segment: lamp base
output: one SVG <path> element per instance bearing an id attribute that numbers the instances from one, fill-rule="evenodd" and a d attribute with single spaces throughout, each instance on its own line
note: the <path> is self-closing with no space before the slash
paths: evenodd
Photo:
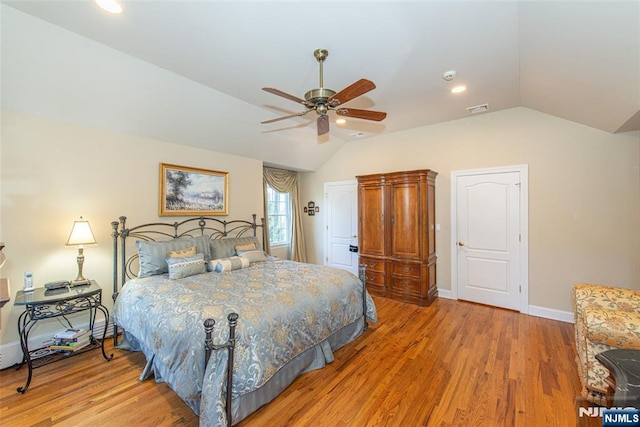
<path id="1" fill-rule="evenodd" d="M 88 279 L 82 278 L 84 279 L 78 279 L 70 281 L 69 287 L 81 286 L 90 284 L 90 280 Z"/>

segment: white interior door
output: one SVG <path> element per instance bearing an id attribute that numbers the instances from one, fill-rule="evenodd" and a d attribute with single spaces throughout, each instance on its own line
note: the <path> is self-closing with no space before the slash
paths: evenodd
<path id="1" fill-rule="evenodd" d="M 326 229 L 325 258 L 325 265 L 347 270 L 358 276 L 358 253 L 350 251 L 350 247 L 357 245 L 358 216 L 357 211 L 357 181 L 341 181 L 339 182 L 325 183 Z"/>
<path id="2" fill-rule="evenodd" d="M 464 174 L 455 174 L 451 185 L 455 185 L 455 239 L 452 243 L 455 268 L 455 284 L 458 298 L 470 301 L 522 311 L 524 298 L 522 298 L 523 272 L 523 249 L 523 224 L 521 188 L 523 183 L 522 170 L 504 170 L 488 171 L 484 170 L 479 172 L 468 171 Z"/>

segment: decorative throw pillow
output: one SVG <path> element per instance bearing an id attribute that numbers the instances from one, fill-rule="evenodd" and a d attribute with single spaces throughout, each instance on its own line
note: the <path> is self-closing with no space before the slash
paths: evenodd
<path id="1" fill-rule="evenodd" d="M 248 267 L 250 264 L 248 260 L 242 258 L 237 256 L 225 258 L 222 259 L 212 260 L 211 263 L 214 267 L 213 271 L 220 273 L 225 272 L 232 271 Z"/>
<path id="2" fill-rule="evenodd" d="M 166 261 L 168 251 L 169 252 L 181 250 L 196 246 L 196 253 L 202 253 L 205 259 L 209 259 L 209 238 L 204 236 L 193 238 L 181 238 L 165 241 L 136 241 L 136 245 L 138 250 L 140 269 L 138 277 L 145 277 L 168 272 L 168 267 Z"/>
<path id="3" fill-rule="evenodd" d="M 183 258 L 192 256 L 196 255 L 196 246 L 192 246 L 192 247 L 186 249 L 173 251 L 168 251 L 167 254 L 167 258 Z"/>
<path id="4" fill-rule="evenodd" d="M 267 261 L 267 258 L 262 250 L 247 250 L 245 251 L 241 250 L 237 250 L 238 254 L 241 258 L 246 259 L 252 264 L 254 263 Z"/>
<path id="5" fill-rule="evenodd" d="M 240 251 L 244 251 L 253 250 L 257 249 L 256 246 L 255 242 L 250 242 L 252 243 L 240 245 L 236 245 L 235 248 L 236 252 Z"/>
<path id="6" fill-rule="evenodd" d="M 258 238 L 254 236 L 247 237 L 238 237 L 232 238 L 212 239 L 210 241 L 210 259 L 218 259 L 231 257 L 237 255 L 235 247 L 237 245 L 244 245 L 254 243 L 257 249 L 260 244 Z"/>
<path id="7" fill-rule="evenodd" d="M 178 279 L 187 277 L 198 274 L 206 273 L 206 266 L 203 254 L 197 254 L 193 256 L 167 258 L 166 261 L 168 265 L 169 275 L 169 279 Z"/>

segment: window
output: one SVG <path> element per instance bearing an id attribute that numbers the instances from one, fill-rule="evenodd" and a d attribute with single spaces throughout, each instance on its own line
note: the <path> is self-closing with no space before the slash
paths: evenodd
<path id="1" fill-rule="evenodd" d="M 292 217 L 291 201 L 289 193 L 281 193 L 273 189 L 271 186 L 267 185 L 267 207 L 269 240 L 271 245 L 289 245 L 291 241 Z"/>

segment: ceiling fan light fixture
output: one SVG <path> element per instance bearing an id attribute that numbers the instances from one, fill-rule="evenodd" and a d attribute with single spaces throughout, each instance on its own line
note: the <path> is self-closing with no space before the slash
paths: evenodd
<path id="1" fill-rule="evenodd" d="M 347 121 L 343 118 L 340 118 L 336 119 L 335 123 L 339 125 L 345 124 L 346 122 Z"/>

